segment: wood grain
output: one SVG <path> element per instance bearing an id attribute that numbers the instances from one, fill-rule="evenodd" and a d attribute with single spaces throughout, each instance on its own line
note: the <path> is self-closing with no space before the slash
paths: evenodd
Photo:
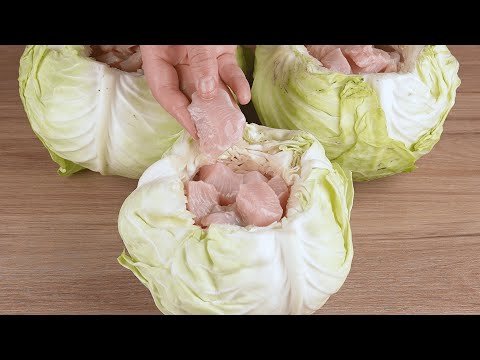
<path id="1" fill-rule="evenodd" d="M 418 163 L 419 169 L 412 174 L 400 175 L 369 183 L 357 184 L 352 220 L 355 254 L 351 272 L 344 286 L 318 313 L 323 314 L 367 313 L 380 314 L 480 313 L 480 46 L 451 46 L 452 51 L 460 61 L 462 82 L 456 106 L 447 120 L 443 137 L 435 149 Z M 56 166 L 32 132 L 18 96 L 18 60 L 23 48 L 19 46 L 2 46 L 0 53 L 0 314 L 158 314 L 149 293 L 131 273 L 120 266 L 115 259 L 124 248 L 116 226 L 118 211 L 124 199 L 135 187 L 137 181 L 116 177 L 105 177 L 89 172 L 83 172 L 67 179 L 56 175 Z"/>

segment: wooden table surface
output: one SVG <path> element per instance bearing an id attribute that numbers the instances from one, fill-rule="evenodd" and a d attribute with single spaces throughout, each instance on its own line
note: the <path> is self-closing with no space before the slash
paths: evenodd
<path id="1" fill-rule="evenodd" d="M 450 46 L 461 64 L 460 76 L 462 80 L 455 107 L 447 120 L 442 138 L 432 152 L 418 162 L 419 169 L 412 174 L 403 174 L 369 183 L 356 184 L 352 223 L 355 254 L 350 275 L 341 290 L 328 301 L 318 314 L 429 314 L 480 313 L 480 46 Z M 32 132 L 18 96 L 18 60 L 24 48 L 20 46 L 0 46 L 0 314 L 159 314 L 149 293 L 131 273 L 119 265 L 116 259 L 124 247 L 117 231 L 117 215 L 122 202 L 136 186 L 136 181 L 117 177 L 104 177 L 87 170 L 67 179 L 56 175 L 57 167 Z"/>

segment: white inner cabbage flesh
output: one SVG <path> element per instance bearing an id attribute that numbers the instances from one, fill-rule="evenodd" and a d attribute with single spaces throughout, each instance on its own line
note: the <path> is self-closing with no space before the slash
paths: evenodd
<path id="1" fill-rule="evenodd" d="M 112 67 L 127 72 L 138 72 L 143 73 L 142 66 L 142 59 L 139 45 L 91 45 L 91 52 L 90 57 L 94 58 L 97 61 L 107 64 Z"/>
<path id="2" fill-rule="evenodd" d="M 398 72 L 402 67 L 404 60 L 400 52 L 390 45 L 306 45 L 309 54 L 319 60 L 322 65 L 329 70 L 346 74 L 360 74 L 387 73 Z"/>

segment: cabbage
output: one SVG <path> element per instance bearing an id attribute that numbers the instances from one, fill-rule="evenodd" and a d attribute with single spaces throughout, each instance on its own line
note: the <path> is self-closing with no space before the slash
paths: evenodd
<path id="1" fill-rule="evenodd" d="M 460 84 L 458 73 L 459 65 L 446 46 L 393 46 L 404 57 L 404 64 L 398 73 L 389 73 L 358 75 L 347 75 L 329 71 L 302 46 L 256 46 L 254 80 L 252 90 L 252 99 L 262 124 L 276 128 L 299 129 L 311 132 L 323 145 L 329 159 L 352 171 L 354 180 L 371 180 L 402 172 L 409 172 L 415 169 L 414 163 L 422 156 L 428 153 L 439 140 L 443 130 L 443 124 L 455 101 L 456 90 Z"/>
<path id="2" fill-rule="evenodd" d="M 107 175 L 117 175 L 138 179 L 145 169 L 158 159 L 182 135 L 182 129 L 175 119 L 162 108 L 153 97 L 142 74 L 125 72 L 112 68 L 89 57 L 90 47 L 81 45 L 54 46 L 37 45 L 26 47 L 20 61 L 19 77 L 20 95 L 29 120 L 34 132 L 48 150 L 53 160 L 60 166 L 58 172 L 62 175 L 70 175 L 85 168 Z M 243 51 L 240 47 L 236 57 L 242 69 L 247 71 L 247 64 L 243 56 Z"/>
<path id="3" fill-rule="evenodd" d="M 292 188 L 286 215 L 281 221 L 265 227 L 226 225 L 212 225 L 206 229 L 194 225 L 194 215 L 186 209 L 184 186 L 208 160 L 199 150 L 197 143 L 185 134 L 180 137 L 172 148 L 143 174 L 136 189 L 125 201 L 119 213 L 118 228 L 127 250 L 118 259 L 123 266 L 131 270 L 140 281 L 149 289 L 158 308 L 165 314 L 310 314 L 320 308 L 332 294 L 338 291 L 349 273 L 353 254 L 349 220 L 353 197 L 352 175 L 327 159 L 322 146 L 313 136 L 305 132 L 273 129 L 249 123 L 244 133 L 243 139 L 222 155 L 219 159 L 240 165 L 245 169 L 259 169 L 264 173 L 280 174 Z"/>

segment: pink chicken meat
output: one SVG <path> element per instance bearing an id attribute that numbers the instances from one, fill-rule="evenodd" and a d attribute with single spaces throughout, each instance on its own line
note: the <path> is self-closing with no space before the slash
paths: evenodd
<path id="1" fill-rule="evenodd" d="M 391 52 L 390 54 L 389 52 L 390 58 L 390 60 L 384 71 L 385 73 L 394 72 L 398 72 L 399 70 L 399 66 L 401 58 L 400 54 L 396 52 Z"/>
<path id="2" fill-rule="evenodd" d="M 340 48 L 331 51 L 321 59 L 323 65 L 330 69 L 334 71 L 341 72 L 347 74 L 351 74 L 351 67 L 347 59 L 343 54 Z"/>
<path id="3" fill-rule="evenodd" d="M 287 203 L 289 196 L 289 189 L 282 177 L 277 175 L 272 178 L 272 179 L 268 181 L 268 185 L 270 186 L 277 196 L 279 200 L 281 206 L 284 211 L 285 211 Z"/>
<path id="4" fill-rule="evenodd" d="M 91 45 L 92 53 L 92 57 L 96 59 L 97 61 L 105 63 L 112 67 L 128 72 L 135 72 L 141 70 L 142 66 L 142 58 L 139 45 Z"/>
<path id="5" fill-rule="evenodd" d="M 196 92 L 192 96 L 192 102 L 188 108 L 196 127 L 200 144 L 200 150 L 212 159 L 216 159 L 234 144 L 242 138 L 243 132 L 246 124 L 246 120 L 242 112 L 234 106 L 230 97 L 226 91 L 222 89 L 218 89 L 215 96 L 209 100 L 202 99 Z"/>
<path id="6" fill-rule="evenodd" d="M 199 179 L 209 184 L 213 185 L 220 195 L 220 205 L 228 205 L 234 203 L 239 190 L 240 185 L 242 182 L 242 175 L 234 173 L 230 168 L 223 164 L 217 162 L 216 164 L 203 166 L 200 170 L 198 176 Z"/>
<path id="7" fill-rule="evenodd" d="M 258 171 L 249 171 L 243 175 L 243 184 L 246 184 L 258 182 L 267 182 L 268 180 L 265 176 Z"/>
<path id="8" fill-rule="evenodd" d="M 400 69 L 401 55 L 392 48 L 387 47 L 377 48 L 372 45 L 307 45 L 308 52 L 320 61 L 323 66 L 333 71 L 348 74 L 360 74 L 396 72 Z"/>
<path id="9" fill-rule="evenodd" d="M 354 68 L 356 73 L 377 73 L 383 71 L 386 67 L 390 61 L 390 57 L 388 53 L 380 49 L 374 48 L 373 45 L 356 45 L 347 47 L 342 51 L 352 60 L 352 68 Z"/>
<path id="10" fill-rule="evenodd" d="M 236 201 L 238 212 L 245 225 L 263 226 L 267 226 L 281 219 L 283 214 L 283 210 L 276 194 L 268 184 L 264 182 L 254 182 L 256 183 L 244 184 L 241 185 Z"/>
<path id="11" fill-rule="evenodd" d="M 213 185 L 206 183 L 202 181 L 188 181 L 186 188 L 188 202 L 187 203 L 187 210 L 193 213 L 197 222 L 201 221 L 202 218 L 206 216 L 211 212 L 213 208 L 219 204 L 220 195 Z"/>
<path id="12" fill-rule="evenodd" d="M 290 193 L 289 188 L 281 176 L 275 176 L 269 180 L 265 175 L 255 169 L 242 174 L 237 173 L 223 163 L 218 162 L 211 165 L 206 165 L 200 168 L 193 181 L 189 181 L 186 185 L 187 199 L 188 197 L 187 209 L 195 214 L 195 224 L 205 227 L 215 224 L 225 224 L 243 226 L 253 225 L 258 226 L 267 226 L 281 219 L 286 210 L 286 206 Z"/>
<path id="13" fill-rule="evenodd" d="M 236 210 L 236 205 L 231 205 L 229 206 L 215 206 L 210 214 L 204 217 L 201 221 L 201 225 L 207 227 L 213 224 L 225 224 L 243 226 L 242 222 Z"/>
<path id="14" fill-rule="evenodd" d="M 338 45 L 306 45 L 307 49 L 311 55 L 320 60 L 330 52 L 341 46 Z"/>

